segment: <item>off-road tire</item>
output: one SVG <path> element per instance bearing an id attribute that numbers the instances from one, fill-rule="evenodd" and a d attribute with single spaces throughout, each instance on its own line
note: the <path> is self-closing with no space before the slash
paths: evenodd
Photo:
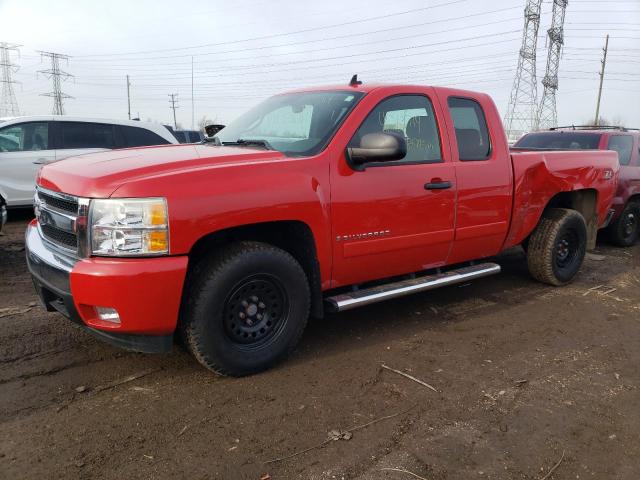
<path id="1" fill-rule="evenodd" d="M 610 241 L 615 245 L 622 247 L 628 247 L 633 245 L 640 237 L 640 202 L 633 201 L 628 203 L 619 216 L 609 227 L 607 231 Z"/>
<path id="2" fill-rule="evenodd" d="M 527 253 L 528 268 L 532 277 L 541 282 L 556 286 L 564 285 L 572 281 L 582 265 L 586 251 L 587 241 L 587 232 L 586 223 L 582 215 L 577 211 L 568 209 L 554 208 L 545 212 L 538 225 L 529 238 Z"/>
<path id="3" fill-rule="evenodd" d="M 190 274 L 181 312 L 180 327 L 184 343 L 198 361 L 207 368 L 222 375 L 243 376 L 266 370 L 285 358 L 292 352 L 302 335 L 309 317 L 310 295 L 308 280 L 301 266 L 289 253 L 268 244 L 244 241 L 233 244 L 199 262 Z M 262 340 L 251 339 L 256 333 L 264 336 Z M 256 329 L 261 325 L 266 329 L 266 333 Z M 262 323 L 270 318 L 273 323 Z M 261 299 L 253 293 L 264 295 Z"/>

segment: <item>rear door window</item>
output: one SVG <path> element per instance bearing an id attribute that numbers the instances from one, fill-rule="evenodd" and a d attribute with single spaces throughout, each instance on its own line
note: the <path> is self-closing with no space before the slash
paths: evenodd
<path id="1" fill-rule="evenodd" d="M 465 161 L 485 160 L 489 158 L 491 153 L 491 146 L 489 134 L 486 121 L 483 110 L 479 103 L 472 99 L 455 97 L 448 97 L 448 104 L 454 125 L 460 160 Z"/>
<path id="2" fill-rule="evenodd" d="M 48 140 L 48 122 L 27 122 L 22 124 L 11 125 L 4 128 L 0 129 L 0 152 L 38 151 L 49 149 Z"/>
<path id="3" fill-rule="evenodd" d="M 614 135 L 609 138 L 607 149 L 612 150 L 618 152 L 619 160 L 620 165 L 629 165 L 631 157 L 633 146 L 633 137 L 630 135 Z"/>
<path id="4" fill-rule="evenodd" d="M 114 130 L 113 125 L 100 123 L 78 122 L 64 122 L 58 122 L 60 133 L 60 149 L 79 149 L 102 148 L 111 149 L 115 147 L 114 134 Z"/>
<path id="5" fill-rule="evenodd" d="M 169 144 L 167 140 L 153 132 L 144 128 L 128 126 L 121 126 L 122 131 L 125 141 L 125 146 L 130 147 L 136 147 Z"/>

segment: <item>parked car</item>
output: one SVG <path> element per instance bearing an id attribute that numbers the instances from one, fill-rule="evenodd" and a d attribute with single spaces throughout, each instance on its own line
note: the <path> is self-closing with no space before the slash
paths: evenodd
<path id="1" fill-rule="evenodd" d="M 204 136 L 201 132 L 194 130 L 172 130 L 172 132 L 178 141 L 183 144 L 186 143 L 199 143 L 204 140 Z"/>
<path id="2" fill-rule="evenodd" d="M 222 374 L 245 375 L 266 369 L 290 353 L 302 335 L 309 316 L 322 317 L 325 309 L 339 311 L 499 273 L 501 266 L 491 261 L 470 262 L 492 256 L 528 240 L 527 262 L 533 278 L 552 285 L 568 284 L 580 270 L 586 250 L 594 247 L 597 231 L 606 221 L 616 189 L 619 166 L 616 153 L 604 151 L 510 153 L 498 111 L 488 95 L 463 90 L 420 86 L 368 86 L 352 82 L 349 86 L 317 88 L 278 95 L 253 108 L 220 131 L 213 143 L 162 147 L 79 156 L 43 167 L 38 178 L 37 216 L 26 232 L 27 262 L 38 292 L 48 310 L 57 310 L 107 342 L 140 352 L 170 351 L 177 331 L 200 364 Z"/>
<path id="3" fill-rule="evenodd" d="M 555 128 L 547 131 L 529 133 L 519 139 L 513 147 L 519 150 L 544 149 L 586 150 L 612 150 L 617 151 L 621 167 L 617 192 L 613 202 L 613 218 L 607 229 L 608 235 L 612 242 L 619 246 L 629 246 L 635 243 L 640 237 L 640 131 L 636 129 L 628 129 L 621 127 L 610 127 L 572 126 Z"/>
<path id="4" fill-rule="evenodd" d="M 111 149 L 177 143 L 176 139 L 162 126 L 151 123 L 115 120 L 104 120 L 65 116 L 33 116 L 13 118 L 0 124 L 0 204 L 5 204 L 8 208 L 32 206 L 33 202 L 36 173 L 42 165 L 74 155 Z"/>

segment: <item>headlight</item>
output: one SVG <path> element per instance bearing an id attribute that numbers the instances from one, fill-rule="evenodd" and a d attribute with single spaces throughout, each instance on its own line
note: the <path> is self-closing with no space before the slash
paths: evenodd
<path id="1" fill-rule="evenodd" d="M 93 255 L 117 256 L 160 255 L 169 253 L 169 239 L 167 205 L 165 198 L 150 198 L 146 199 L 100 199 L 91 201 L 89 216 L 91 251 Z"/>

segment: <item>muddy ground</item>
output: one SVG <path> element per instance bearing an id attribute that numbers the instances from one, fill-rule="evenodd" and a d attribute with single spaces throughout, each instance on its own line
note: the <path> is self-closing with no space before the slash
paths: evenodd
<path id="1" fill-rule="evenodd" d="M 498 259 L 505 269 L 499 276 L 373 306 L 311 322 L 298 350 L 286 363 L 264 374 L 240 379 L 218 377 L 204 370 L 177 346 L 170 355 L 131 354 L 100 343 L 59 315 L 35 306 L 36 300 L 25 265 L 22 237 L 26 222 L 26 215 L 8 224 L 0 245 L 0 478 L 175 479 L 279 479 L 569 479 L 639 479 L 640 471 L 640 245 L 630 249 L 613 248 L 604 243 L 589 257 L 576 283 L 562 289 L 537 284 L 528 277 L 522 252 L 515 249 Z M 324 443 L 332 429 L 353 434 L 284 460 L 265 463 Z M 437 392 L 381 367 L 381 363 L 407 373 L 433 386 Z"/>

